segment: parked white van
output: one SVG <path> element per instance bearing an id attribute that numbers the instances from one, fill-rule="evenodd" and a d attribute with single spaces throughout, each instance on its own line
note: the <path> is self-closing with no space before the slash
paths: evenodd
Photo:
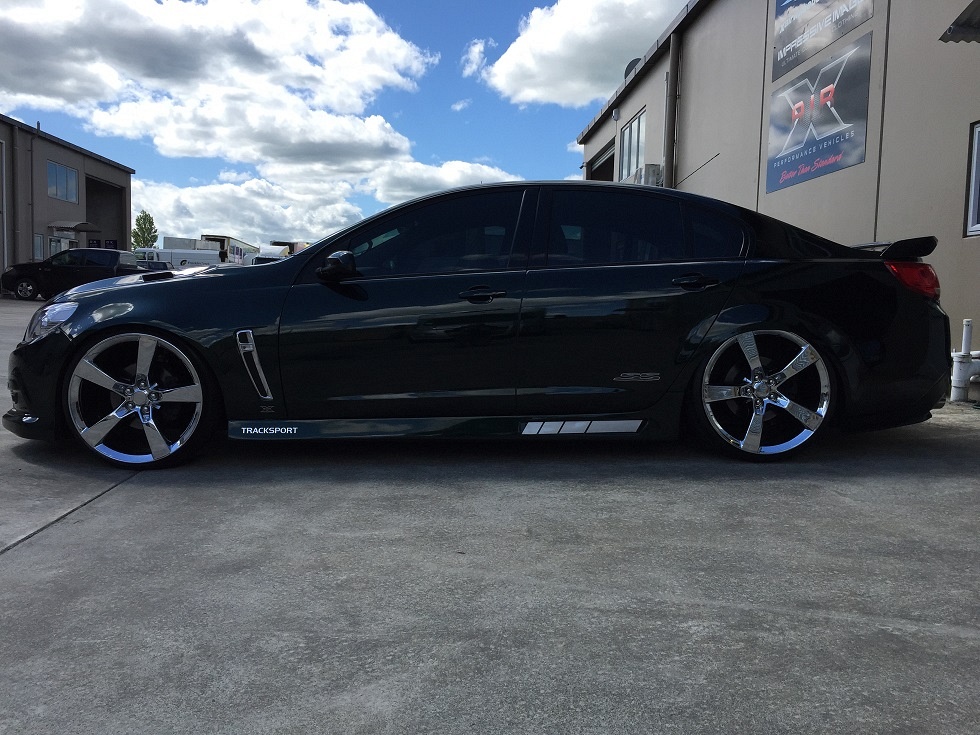
<path id="1" fill-rule="evenodd" d="M 152 261 L 169 261 L 176 269 L 221 263 L 219 250 L 143 248 L 134 249 L 137 259 Z"/>

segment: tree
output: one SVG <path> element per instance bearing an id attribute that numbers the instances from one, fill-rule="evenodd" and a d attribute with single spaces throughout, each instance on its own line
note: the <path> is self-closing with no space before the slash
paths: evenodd
<path id="1" fill-rule="evenodd" d="M 158 238 L 158 232 L 152 216 L 142 209 L 136 218 L 135 227 L 132 231 L 133 248 L 154 248 Z"/>

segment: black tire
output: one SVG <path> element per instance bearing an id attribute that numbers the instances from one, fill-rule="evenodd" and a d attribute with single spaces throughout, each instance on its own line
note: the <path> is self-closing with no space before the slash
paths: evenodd
<path id="1" fill-rule="evenodd" d="M 746 459 L 763 459 L 786 456 L 812 444 L 825 429 L 836 398 L 832 368 L 812 343 L 793 333 L 781 330 L 759 330 L 732 337 L 719 346 L 700 368 L 692 388 L 688 403 L 695 429 L 706 444 Z"/>
<path id="2" fill-rule="evenodd" d="M 180 348 L 174 340 L 144 331 L 134 331 L 104 336 L 85 346 L 71 363 L 64 382 L 63 393 L 67 429 L 81 444 L 116 466 L 141 469 L 169 466 L 190 458 L 208 439 L 213 427 L 217 403 L 217 390 L 207 371 L 190 351 Z"/>
<path id="3" fill-rule="evenodd" d="M 35 280 L 27 277 L 23 277 L 16 280 L 14 285 L 13 292 L 16 298 L 22 300 L 34 300 L 38 295 L 38 287 Z"/>

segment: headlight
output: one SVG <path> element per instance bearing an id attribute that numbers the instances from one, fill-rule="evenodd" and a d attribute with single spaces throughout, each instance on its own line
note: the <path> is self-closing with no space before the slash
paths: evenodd
<path id="1" fill-rule="evenodd" d="M 74 303 L 57 303 L 39 308 L 30 321 L 24 337 L 24 342 L 30 342 L 46 335 L 56 329 L 71 317 L 78 305 Z"/>

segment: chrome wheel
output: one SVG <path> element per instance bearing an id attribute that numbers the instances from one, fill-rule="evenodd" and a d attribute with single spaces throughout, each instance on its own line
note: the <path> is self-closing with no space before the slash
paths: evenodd
<path id="1" fill-rule="evenodd" d="M 200 427 L 205 407 L 205 395 L 200 374 L 189 357 L 172 343 L 153 335 L 142 333 L 126 333 L 105 338 L 91 346 L 75 363 L 67 383 L 66 400 L 71 429 L 87 447 L 115 463 L 128 466 L 162 463 L 187 446 Z"/>
<path id="2" fill-rule="evenodd" d="M 814 346 L 793 333 L 775 330 L 749 332 L 732 337 L 720 346 L 710 358 L 703 371 L 700 388 L 701 405 L 710 431 L 729 446 L 749 455 L 775 455 L 795 450 L 813 437 L 823 424 L 831 407 L 832 391 L 831 375 L 825 361 Z"/>

